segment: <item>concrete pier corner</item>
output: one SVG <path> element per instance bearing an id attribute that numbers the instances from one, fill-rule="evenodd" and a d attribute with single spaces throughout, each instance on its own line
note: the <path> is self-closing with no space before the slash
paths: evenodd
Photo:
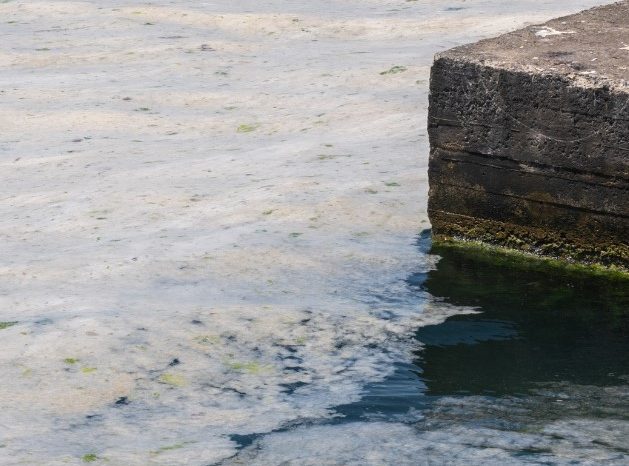
<path id="1" fill-rule="evenodd" d="M 597 264 L 629 271 L 629 1 L 622 1 L 519 30 L 499 37 L 452 49 L 437 55 L 431 72 L 430 103 L 428 122 L 431 150 L 429 169 L 430 188 L 429 213 L 435 239 L 471 240 L 577 263 Z"/>

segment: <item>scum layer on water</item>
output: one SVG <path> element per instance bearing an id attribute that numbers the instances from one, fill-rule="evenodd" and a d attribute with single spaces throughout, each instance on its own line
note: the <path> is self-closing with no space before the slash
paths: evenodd
<path id="1" fill-rule="evenodd" d="M 378 421 L 320 427 L 340 414 L 338 407 L 360 401 L 364 388 L 395 375 L 397 364 L 411 363 L 421 343 L 412 337 L 416 329 L 472 310 L 467 304 L 449 303 L 405 282 L 409 276 L 434 270 L 438 257 L 414 246 L 416 233 L 429 225 L 425 212 L 428 144 L 425 129 L 428 77 L 432 55 L 440 50 L 593 5 L 594 0 L 525 0 L 512 5 L 493 0 L 435 1 L 370 0 L 269 2 L 99 1 L 14 1 L 0 2 L 0 65 L 2 196 L 0 200 L 0 315 L 3 350 L 0 356 L 0 464 L 207 465 L 232 458 L 247 436 L 278 432 L 300 435 L 305 428 L 313 442 L 341 429 L 365 439 L 379 438 L 383 429 L 407 446 L 418 438 L 413 427 Z M 272 434 L 260 452 L 283 455 Z M 344 453 L 329 447 L 343 459 L 360 462 L 360 448 Z M 414 455 L 411 447 L 399 459 Z"/>

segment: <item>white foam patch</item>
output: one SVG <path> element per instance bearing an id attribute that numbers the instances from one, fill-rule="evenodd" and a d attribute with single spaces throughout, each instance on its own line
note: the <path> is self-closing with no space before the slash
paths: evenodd
<path id="1" fill-rule="evenodd" d="M 431 430 L 422 430 L 416 426 L 399 423 L 364 422 L 327 426 L 301 427 L 288 432 L 270 434 L 222 464 L 227 465 L 243 464 L 254 465 L 284 464 L 289 465 L 380 465 L 385 464 L 408 465 L 423 465 L 438 464 L 461 465 L 477 464 L 496 465 L 544 464 L 548 462 L 559 465 L 577 464 L 582 465 L 611 464 L 625 464 L 629 457 L 623 452 L 628 426 L 627 422 L 610 420 L 584 419 L 576 421 L 561 421 L 550 424 L 540 431 L 512 431 L 457 425 Z"/>
<path id="2" fill-rule="evenodd" d="M 437 261 L 416 249 L 415 235 L 428 225 L 426 213 L 428 143 L 425 128 L 429 66 L 435 51 L 596 3 L 592 1 L 517 2 L 456 1 L 467 9 L 446 13 L 441 2 L 353 1 L 188 2 L 159 0 L 152 2 L 90 1 L 1 1 L 0 94 L 2 100 L 0 148 L 0 321 L 18 323 L 0 330 L 3 348 L 0 358 L 0 457 L 3 464 L 83 464 L 84 459 L 125 465 L 210 463 L 234 454 L 236 446 L 229 436 L 271 431 L 282 426 L 333 416 L 333 406 L 358 399 L 364 384 L 385 378 L 395 361 L 409 359 L 413 348 L 406 337 L 418 326 L 439 321 L 465 309 L 450 307 L 409 291 L 402 280 L 413 273 L 429 271 Z"/>
<path id="3" fill-rule="evenodd" d="M 551 36 L 570 34 L 575 34 L 575 31 L 563 31 L 557 30 L 553 28 L 547 27 L 543 27 L 536 31 L 535 34 L 536 36 L 544 38 Z"/>

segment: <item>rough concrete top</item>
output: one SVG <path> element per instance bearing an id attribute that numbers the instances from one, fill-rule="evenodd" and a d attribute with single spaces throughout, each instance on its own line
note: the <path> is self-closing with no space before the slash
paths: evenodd
<path id="1" fill-rule="evenodd" d="M 439 54 L 436 58 L 446 58 L 482 64 L 493 67 L 539 74 L 558 74 L 574 81 L 579 86 L 608 86 L 613 89 L 629 91 L 629 0 L 620 2 L 595 8 L 573 15 L 555 19 L 541 25 L 534 25 L 502 36 L 455 48 Z"/>

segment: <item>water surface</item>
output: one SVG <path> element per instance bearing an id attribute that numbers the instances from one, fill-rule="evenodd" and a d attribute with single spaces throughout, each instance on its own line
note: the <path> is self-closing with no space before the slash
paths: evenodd
<path id="1" fill-rule="evenodd" d="M 415 246 L 415 236 L 429 225 L 426 211 L 428 144 L 425 125 L 430 65 L 437 51 L 595 5 L 599 0 L 418 0 L 280 0 L 256 1 L 0 0 L 0 187 L 0 464 L 205 465 L 248 457 L 252 463 L 417 464 L 421 448 L 442 445 L 454 460 L 477 450 L 460 450 L 462 433 L 433 430 L 431 441 L 410 422 L 444 407 L 445 400 L 468 401 L 485 390 L 508 393 L 528 388 L 525 366 L 499 386 L 484 385 L 500 371 L 498 355 L 485 377 L 478 377 L 484 345 L 505 344 L 510 352 L 528 324 L 506 315 L 487 317 L 492 323 L 452 319 L 450 331 L 432 329 L 432 344 L 423 348 L 418 329 L 489 304 L 490 296 L 470 296 L 460 285 L 481 286 L 462 271 L 446 272 L 447 256 L 436 269 L 438 256 Z M 615 379 L 574 363 L 570 372 L 582 371 L 582 380 L 560 374 L 551 381 L 583 384 Z M 551 292 L 524 287 L 532 303 Z M 548 361 L 548 375 L 562 366 Z M 525 344 L 520 351 L 537 354 Z M 256 445 L 243 450 L 246 439 Z M 605 371 L 621 371 L 612 364 Z"/>
<path id="2" fill-rule="evenodd" d="M 415 437 L 429 442 L 417 451 L 428 464 L 455 464 L 481 460 L 493 464 L 529 463 L 558 464 L 627 464 L 629 455 L 629 281 L 567 270 L 478 250 L 447 246 L 430 247 L 426 231 L 419 242 L 419 247 L 442 257 L 434 271 L 412 275 L 408 280 L 411 289 L 456 306 L 473 306 L 477 312 L 452 316 L 440 324 L 423 326 L 412 336 L 419 344 L 411 363 L 397 364 L 396 372 L 383 382 L 369 386 L 360 402 L 341 407 L 337 410 L 344 415 L 336 424 L 354 426 L 362 422 L 402 422 L 413 428 Z M 456 454 L 437 446 L 448 435 L 447 443 L 457 446 Z"/>

